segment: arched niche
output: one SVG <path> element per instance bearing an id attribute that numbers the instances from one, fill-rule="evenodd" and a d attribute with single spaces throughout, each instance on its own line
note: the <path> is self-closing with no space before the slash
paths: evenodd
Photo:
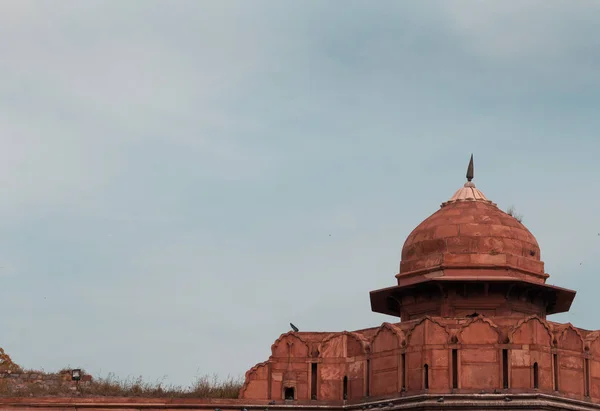
<path id="1" fill-rule="evenodd" d="M 593 335 L 588 342 L 589 350 L 590 355 L 599 361 L 600 361 L 600 332 L 599 334 Z"/>
<path id="2" fill-rule="evenodd" d="M 568 324 L 558 331 L 556 339 L 558 351 L 557 363 L 558 367 L 558 378 L 560 391 L 569 395 L 583 396 L 586 384 L 585 379 L 587 378 L 583 356 L 585 344 L 580 332 L 570 324 Z"/>
<path id="3" fill-rule="evenodd" d="M 583 339 L 579 331 L 570 324 L 559 333 L 557 340 L 557 346 L 559 349 L 571 351 L 579 353 L 583 353 L 585 344 Z"/>
<path id="4" fill-rule="evenodd" d="M 501 334 L 497 325 L 490 320 L 483 317 L 478 317 L 463 326 L 458 333 L 458 339 L 461 344 L 472 344 L 491 345 L 499 343 Z"/>
<path id="5" fill-rule="evenodd" d="M 590 396 L 596 400 L 600 400 L 600 332 L 595 332 L 588 336 L 588 343 L 590 358 L 589 374 L 590 386 Z"/>
<path id="6" fill-rule="evenodd" d="M 429 389 L 432 392 L 439 392 L 447 390 L 450 385 L 449 372 L 449 363 L 450 359 L 449 355 L 448 344 L 451 343 L 450 338 L 450 334 L 446 327 L 431 317 L 424 317 L 411 329 L 407 337 L 406 356 L 406 388 L 408 392 L 425 389 Z M 428 386 L 426 387 L 424 375 L 426 369 L 428 377 Z"/>
<path id="7" fill-rule="evenodd" d="M 371 386 L 370 392 L 372 396 L 390 395 L 398 392 L 402 389 L 400 385 L 402 372 L 399 348 L 403 345 L 404 339 L 404 335 L 401 330 L 389 323 L 384 323 L 377 331 L 373 337 L 371 343 L 371 355 L 370 368 L 371 376 L 370 380 Z"/>
<path id="8" fill-rule="evenodd" d="M 355 333 L 347 332 L 342 332 L 333 334 L 323 340 L 319 348 L 319 356 L 323 358 L 345 358 L 365 355 L 368 345 L 367 341 Z"/>
<path id="9" fill-rule="evenodd" d="M 502 358 L 497 344 L 501 341 L 501 334 L 496 324 L 486 318 L 479 316 L 470 321 L 459 329 L 458 334 L 459 347 L 454 354 L 456 358 L 453 362 L 456 369 L 452 370 L 458 385 L 461 389 L 476 390 L 495 388 L 501 388 L 502 376 L 501 372 Z"/>
<path id="10" fill-rule="evenodd" d="M 534 389 L 534 378 L 533 367 L 537 362 L 538 382 L 539 389 L 549 391 L 553 390 L 555 375 L 555 371 L 553 365 L 553 357 L 551 351 L 554 338 L 551 327 L 546 321 L 536 316 L 531 316 L 518 322 L 509 334 L 509 338 L 511 345 L 509 352 L 510 358 L 510 384 L 511 388 L 520 389 Z"/>
<path id="11" fill-rule="evenodd" d="M 346 396 L 350 399 L 362 398 L 365 394 L 365 382 L 368 378 L 368 366 L 369 362 L 366 358 L 368 343 L 360 334 L 345 331 L 330 335 L 323 340 L 319 347 L 319 357 L 324 360 L 319 366 L 319 399 L 328 400 L 341 400 L 344 395 L 344 379 L 346 379 Z"/>
<path id="12" fill-rule="evenodd" d="M 401 347 L 404 340 L 404 335 L 401 330 L 389 323 L 383 323 L 376 333 L 373 337 L 371 343 L 371 353 L 373 354 L 395 350 Z"/>
<path id="13" fill-rule="evenodd" d="M 552 330 L 546 321 L 536 316 L 532 316 L 520 321 L 513 329 L 509 335 L 510 341 L 514 344 L 528 344 L 543 345 L 549 347 L 552 345 L 553 337 Z"/>
<path id="14" fill-rule="evenodd" d="M 407 338 L 408 344 L 410 346 L 439 345 L 443 345 L 449 343 L 449 332 L 443 325 L 429 317 L 425 317 L 417 323 L 410 331 Z"/>
<path id="15" fill-rule="evenodd" d="M 292 332 L 289 332 L 279 337 L 271 347 L 272 353 L 272 357 L 277 358 L 286 358 L 290 357 L 295 358 L 307 358 L 310 356 L 308 344 L 297 335 Z"/>

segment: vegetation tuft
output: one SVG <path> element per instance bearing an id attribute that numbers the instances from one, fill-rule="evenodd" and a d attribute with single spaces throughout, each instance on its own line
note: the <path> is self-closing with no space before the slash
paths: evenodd
<path id="1" fill-rule="evenodd" d="M 119 380 L 114 374 L 110 374 L 106 377 L 97 378 L 87 382 L 82 382 L 77 385 L 70 381 L 59 379 L 48 383 L 44 380 L 15 384 L 12 378 L 0 378 L 0 396 L 42 397 L 47 396 L 71 396 L 102 397 L 143 397 L 166 398 L 216 398 L 233 399 L 238 398 L 239 391 L 243 384 L 243 379 L 230 377 L 223 380 L 219 379 L 217 375 L 197 377 L 193 384 L 188 387 L 172 385 L 166 385 L 161 381 L 153 383 L 145 382 L 141 377 Z M 44 374 L 38 371 L 23 371 L 29 373 Z"/>
<path id="2" fill-rule="evenodd" d="M 506 213 L 514 218 L 519 222 L 522 223 L 523 217 L 522 215 L 517 213 L 515 208 L 513 207 L 515 206 L 511 206 L 507 209 Z"/>

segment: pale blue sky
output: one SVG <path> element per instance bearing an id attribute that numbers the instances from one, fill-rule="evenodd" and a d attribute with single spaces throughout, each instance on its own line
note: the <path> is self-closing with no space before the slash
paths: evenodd
<path id="1" fill-rule="evenodd" d="M 598 179 L 600 144 L 600 1 L 443 1 L 169 1 L 14 1 L 0 3 L 0 300 L 2 304 L 0 345 L 22 366 L 56 370 L 67 365 L 84 367 L 96 375 L 109 373 L 187 384 L 199 373 L 240 374 L 269 356 L 271 343 L 294 322 L 301 330 L 349 330 L 374 326 L 394 318 L 371 313 L 368 291 L 394 284 L 402 245 L 408 233 L 463 184 L 469 154 L 475 153 L 476 185 L 503 209 L 514 205 L 539 241 L 551 283 L 579 290 L 571 314 L 553 317 L 589 329 L 600 328 L 600 321 L 590 308 L 597 303 L 600 236 Z"/>

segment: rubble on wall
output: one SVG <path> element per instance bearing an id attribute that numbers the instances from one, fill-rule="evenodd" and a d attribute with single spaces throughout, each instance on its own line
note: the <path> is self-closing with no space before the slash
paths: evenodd
<path id="1" fill-rule="evenodd" d="M 41 371 L 25 370 L 17 364 L 13 362 L 9 355 L 0 347 L 0 395 L 28 395 L 33 396 L 37 394 L 58 395 L 71 391 L 76 395 L 79 387 L 89 385 L 92 380 L 92 376 L 82 373 L 80 381 L 73 381 L 71 371 L 67 369 L 62 370 L 57 373 L 48 373 Z"/>

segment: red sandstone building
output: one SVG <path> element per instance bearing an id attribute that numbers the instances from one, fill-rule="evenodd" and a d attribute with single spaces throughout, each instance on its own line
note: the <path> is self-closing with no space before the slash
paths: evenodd
<path id="1" fill-rule="evenodd" d="M 548 315 L 568 311 L 575 296 L 574 291 L 548 285 L 537 240 L 519 221 L 501 210 L 474 186 L 472 159 L 467 174 L 468 182 L 434 213 L 415 228 L 405 241 L 396 286 L 371 292 L 371 310 L 399 318 L 401 322 L 385 323 L 378 327 L 348 332 L 290 332 L 279 337 L 271 347 L 271 357 L 248 371 L 238 400 L 118 399 L 14 399 L 0 402 L 1 410 L 13 406 L 19 409 L 130 409 L 283 410 L 362 410 L 371 408 L 400 409 L 571 410 L 600 410 L 600 333 L 546 320 Z"/>
<path id="2" fill-rule="evenodd" d="M 473 165 L 472 158 L 467 175 L 468 182 L 434 213 L 415 228 L 405 241 L 396 286 L 370 292 L 372 311 L 401 318 L 401 322 L 385 323 L 378 327 L 348 332 L 290 332 L 279 337 L 272 346 L 272 356 L 248 371 L 240 397 L 249 401 L 258 400 L 305 404 L 345 400 L 349 403 L 371 403 L 379 399 L 400 400 L 397 404 L 410 408 L 410 397 L 421 399 L 413 405 L 419 408 L 425 399 L 435 400 L 436 408 L 453 403 L 458 407 L 482 398 L 491 404 L 495 401 L 506 402 L 501 408 L 524 406 L 542 408 L 542 402 L 564 410 L 572 406 L 597 408 L 592 403 L 600 403 L 600 339 L 598 333 L 547 320 L 547 315 L 569 311 L 576 292 L 549 285 L 536 238 L 517 219 L 501 210 L 472 184 Z M 385 406 L 395 407 L 394 400 Z M 475 407 L 487 408 L 483 403 Z"/>

